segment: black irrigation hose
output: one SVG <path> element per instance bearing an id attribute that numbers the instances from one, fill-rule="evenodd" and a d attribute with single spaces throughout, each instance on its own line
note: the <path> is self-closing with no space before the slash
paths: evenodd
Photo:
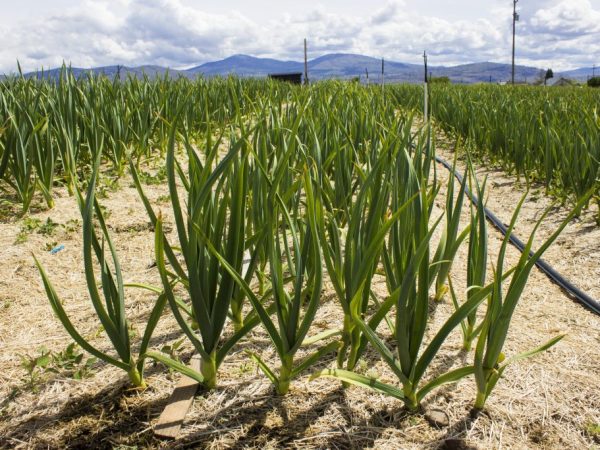
<path id="1" fill-rule="evenodd" d="M 567 294 L 596 314 L 600 315 L 600 303 L 575 286 L 565 278 L 546 262 L 540 258 L 535 265 L 552 280 L 556 284 L 562 288 Z M 501 220 L 487 208 L 484 208 L 487 219 L 506 237 L 507 232 L 507 228 Z M 463 177 L 458 173 L 454 169 L 446 160 L 436 156 L 436 161 L 452 173 L 461 184 L 463 183 Z M 510 234 L 509 241 L 523 253 L 525 247 L 524 243 L 513 234 Z M 471 202 L 476 203 L 478 199 L 471 192 L 467 186 L 465 190 Z M 530 257 L 534 252 L 530 250 Z"/>

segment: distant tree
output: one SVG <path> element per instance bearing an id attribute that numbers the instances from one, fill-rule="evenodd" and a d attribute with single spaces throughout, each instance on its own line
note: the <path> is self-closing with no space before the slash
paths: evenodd
<path id="1" fill-rule="evenodd" d="M 587 82 L 587 85 L 590 87 L 600 87 L 600 76 L 590 78 Z"/>
<path id="2" fill-rule="evenodd" d="M 450 81 L 449 77 L 445 76 L 439 77 L 431 77 L 430 75 L 429 81 L 430 83 L 449 84 L 450 82 Z"/>
<path id="3" fill-rule="evenodd" d="M 546 87 L 547 83 L 547 79 L 548 80 L 555 77 L 554 76 L 552 69 L 548 68 L 545 74 L 544 80 L 544 84 Z"/>

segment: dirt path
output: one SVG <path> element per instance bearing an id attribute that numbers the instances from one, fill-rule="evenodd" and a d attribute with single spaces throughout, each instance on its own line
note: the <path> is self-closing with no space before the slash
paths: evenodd
<path id="1" fill-rule="evenodd" d="M 533 359 L 509 368 L 489 405 L 492 421 L 477 431 L 477 426 L 468 433 L 478 433 L 479 445 L 498 447 L 501 442 L 508 446 L 523 447 L 539 446 L 550 448 L 582 448 L 590 445 L 589 436 L 582 436 L 589 427 L 600 419 L 600 318 L 573 301 L 538 270 L 534 269 L 515 315 L 510 334 L 507 355 L 535 347 L 558 334 L 567 333 L 566 338 L 551 351 Z M 594 298 L 600 298 L 600 229 L 594 222 L 595 211 L 588 211 L 570 223 L 556 242 L 544 255 L 544 259 L 570 280 Z M 504 223 L 508 223 L 517 204 L 526 189 L 513 178 L 497 170 L 478 166 L 477 173 L 480 180 L 488 176 L 487 205 Z M 552 205 L 553 201 L 534 189 L 524 203 L 515 232 L 522 240 L 526 240 L 544 211 Z M 568 213 L 568 208 L 554 208 L 539 229 L 535 243 L 540 243 L 552 233 Z M 453 147 L 450 141 L 440 136 L 437 143 L 437 154 L 450 162 L 454 159 Z M 501 234 L 490 225 L 490 259 L 494 262 L 501 242 Z M 467 250 L 463 248 L 452 274 L 459 279 L 466 279 L 464 260 Z M 439 177 L 445 185 L 450 174 L 441 165 L 437 165 Z M 511 245 L 508 256 L 510 261 L 515 262 L 519 254 Z M 462 173 L 465 161 L 458 160 L 458 169 Z"/>
<path id="2" fill-rule="evenodd" d="M 589 210 L 583 211 L 580 217 L 574 220 L 569 224 L 555 243 L 544 255 L 544 259 L 586 293 L 596 300 L 600 300 L 600 227 L 594 221 L 598 214 L 597 205 L 593 204 Z M 536 223 L 548 208 L 554 207 L 542 224 L 537 234 L 537 241 L 541 242 L 552 234 L 556 228 L 569 213 L 569 205 L 561 206 L 551 198 L 545 195 L 543 186 L 533 186 L 524 204 L 514 233 L 524 241 L 531 233 Z M 499 169 L 490 168 L 479 161 L 476 165 L 479 180 L 488 177 L 487 205 L 504 223 L 508 223 L 516 205 L 527 189 L 526 185 L 517 181 L 516 177 L 507 175 Z M 454 157 L 452 141 L 440 134 L 438 138 L 437 154 L 451 163 Z M 460 174 L 464 170 L 465 162 L 462 157 L 458 162 Z M 446 170 L 438 165 L 440 173 Z"/>

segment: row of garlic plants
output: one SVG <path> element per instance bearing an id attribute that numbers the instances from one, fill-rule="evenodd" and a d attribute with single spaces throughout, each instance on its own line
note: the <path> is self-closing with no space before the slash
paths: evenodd
<path id="1" fill-rule="evenodd" d="M 586 195 L 590 189 L 595 188 L 593 200 L 600 207 L 600 90 L 578 87 L 545 88 L 541 87 L 483 85 L 467 86 L 435 85 L 430 87 L 431 115 L 439 125 L 449 132 L 459 135 L 469 143 L 472 154 L 501 167 L 508 172 L 524 178 L 527 183 L 537 182 L 544 186 L 547 194 L 551 194 L 564 201 L 568 199 L 577 201 Z M 421 110 L 423 101 L 422 88 L 415 86 L 399 85 L 389 87 L 388 92 L 400 103 Z"/>
<path id="2" fill-rule="evenodd" d="M 508 239 L 504 240 L 491 276 L 486 273 L 488 232 L 483 214 L 485 182 L 479 183 L 468 170 L 464 173 L 480 199 L 472 208 L 463 208 L 466 187 L 450 179 L 444 197 L 434 164 L 435 146 L 428 126 L 415 131 L 413 117 L 403 112 L 379 90 L 339 83 L 327 83 L 291 91 L 280 97 L 256 97 L 248 114 L 237 112 L 225 126 L 216 128 L 208 123 L 203 135 L 192 133 L 186 121 L 187 103 L 180 104 L 170 128 L 165 157 L 176 239 L 170 239 L 164 232 L 164 219 L 145 195 L 133 159 L 129 166 L 144 206 L 155 229 L 155 259 L 162 286 L 147 287 L 158 295 L 141 342 L 130 335 L 127 313 L 127 295 L 116 251 L 94 192 L 101 160 L 98 155 L 85 195 L 77 190 L 83 221 L 85 268 L 90 299 L 115 352 L 106 354 L 76 331 L 47 275 L 38 263 L 51 305 L 74 341 L 102 360 L 126 371 L 135 386 L 144 386 L 143 368 L 149 357 L 195 379 L 208 390 L 217 387 L 220 367 L 231 351 L 257 327 L 264 327 L 279 361 L 274 365 L 256 353 L 249 354 L 281 396 L 287 393 L 293 380 L 309 372 L 315 377 L 332 377 L 347 386 L 353 384 L 401 399 L 409 410 L 418 409 L 425 396 L 440 386 L 472 376 L 477 392 L 473 405 L 480 410 L 510 363 L 548 349 L 563 336 L 557 337 L 535 349 L 507 358 L 503 352 L 512 318 L 534 264 L 583 205 L 585 197 L 550 238 L 531 255 L 526 251 L 513 268 L 504 267 Z M 152 348 L 152 333 L 167 307 L 202 361 L 198 372 Z M 454 332 L 463 334 L 465 352 L 475 347 L 464 364 L 457 360 L 454 368 L 442 374 L 431 370 L 441 349 Z M 314 334 L 314 321 L 320 314 L 324 285 L 331 285 L 338 301 L 340 328 Z M 386 382 L 358 373 L 359 363 L 368 348 L 377 351 L 395 378 Z M 452 283 L 456 254 L 462 245 L 468 245 L 468 286 Z M 431 303 L 447 296 L 455 307 L 440 328 L 434 330 Z M 379 296 L 373 285 L 383 275 L 388 294 Z M 444 213 L 435 213 L 435 203 L 446 204 Z M 517 205 L 510 228 L 515 226 L 521 205 Z M 461 229 L 460 214 L 471 216 Z M 442 238 L 432 239 L 438 230 Z M 527 250 L 533 246 L 532 234 Z M 96 279 L 101 272 L 100 288 Z"/>
<path id="3" fill-rule="evenodd" d="M 167 76 L 154 79 L 129 77 L 125 80 L 89 75 L 78 78 L 64 67 L 58 79 L 15 76 L 0 80 L 0 183 L 0 187 L 27 212 L 36 193 L 41 192 L 49 208 L 53 206 L 52 187 L 63 183 L 73 194 L 75 183 L 88 178 L 98 151 L 102 151 L 103 162 L 107 163 L 116 177 L 122 176 L 132 158 L 138 163 L 156 156 L 167 144 L 170 125 L 177 112 L 190 133 L 203 133 L 208 123 L 225 125 L 238 113 L 248 111 L 256 97 L 265 95 L 276 97 L 286 92 L 288 86 L 254 80 L 242 81 L 235 79 L 172 79 Z M 181 111 L 180 105 L 186 105 L 185 111 Z"/>

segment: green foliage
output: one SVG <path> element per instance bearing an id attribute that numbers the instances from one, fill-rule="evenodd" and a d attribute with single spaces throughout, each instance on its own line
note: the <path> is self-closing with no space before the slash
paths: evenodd
<path id="1" fill-rule="evenodd" d="M 138 387 L 146 387 L 143 376 L 146 349 L 167 301 L 164 295 L 159 296 L 147 322 L 137 358 L 132 349 L 131 341 L 134 336 L 126 316 L 125 303 L 125 288 L 120 265 L 115 246 L 108 231 L 104 216 L 95 196 L 100 160 L 98 153 L 85 199 L 77 188 L 77 195 L 83 220 L 83 233 L 84 267 L 89 297 L 103 329 L 114 348 L 116 356 L 111 355 L 97 348 L 79 333 L 69 318 L 57 293 L 39 261 L 34 257 L 36 265 L 40 273 L 48 299 L 56 315 L 66 330 L 78 345 L 98 359 L 126 371 L 132 384 Z M 100 268 L 101 284 L 99 287 L 95 273 L 96 264 Z M 95 225 L 95 219 L 101 233 L 101 241 L 98 237 Z M 107 245 L 111 261 L 109 266 L 105 249 Z"/>
<path id="2" fill-rule="evenodd" d="M 24 379 L 26 385 L 36 393 L 39 389 L 38 385 L 40 384 L 43 372 L 49 365 L 51 361 L 50 351 L 44 347 L 37 348 L 37 355 L 32 357 L 28 355 L 20 355 L 20 364 L 27 374 L 25 380 Z"/>
<path id="3" fill-rule="evenodd" d="M 246 205 L 249 185 L 248 180 L 249 164 L 246 135 L 231 141 L 229 152 L 217 164 L 222 136 L 213 142 L 210 130 L 206 134 L 206 154 L 203 163 L 190 144 L 185 132 L 183 137 L 188 159 L 188 175 L 183 173 L 175 159 L 175 139 L 177 130 L 174 124 L 171 130 L 167 156 L 167 170 L 168 182 L 180 246 L 186 265 L 185 270 L 175 257 L 172 248 L 163 233 L 162 218 L 155 215 L 143 193 L 137 171 L 132 167 L 135 182 L 155 226 L 155 249 L 157 265 L 168 302 L 181 328 L 201 357 L 201 373 L 192 371 L 176 361 L 156 352 L 148 352 L 149 356 L 196 379 L 209 389 L 216 388 L 218 368 L 233 345 L 259 322 L 256 317 L 250 316 L 243 318 L 242 309 L 245 292 L 236 289 L 233 273 L 242 273 L 244 254 L 247 247 L 246 238 Z M 189 294 L 192 305 L 183 307 L 183 311 L 192 319 L 190 324 L 183 315 L 181 303 L 177 301 L 171 285 L 178 279 L 182 280 Z M 237 332 L 222 344 L 221 339 L 229 311 Z M 185 211 L 181 205 L 178 194 L 177 180 L 180 180 L 187 192 Z M 244 277 L 249 281 L 255 269 L 252 262 Z M 175 274 L 166 269 L 165 255 L 175 270 Z"/>
<path id="4" fill-rule="evenodd" d="M 105 334 L 113 349 L 102 351 L 77 332 L 42 267 L 38 265 L 49 301 L 61 322 L 80 347 L 102 361 L 126 371 L 133 385 L 144 386 L 144 362 L 149 357 L 200 382 L 207 390 L 217 387 L 219 370 L 226 358 L 254 327 L 263 326 L 278 360 L 276 368 L 262 351 L 249 355 L 281 395 L 308 369 L 318 366 L 316 374 L 382 392 L 401 400 L 409 410 L 417 410 L 427 396 L 440 386 L 474 376 L 479 391 L 475 406 L 482 407 L 508 364 L 551 347 L 559 337 L 532 351 L 502 359 L 512 317 L 533 266 L 564 225 L 531 256 L 526 252 L 513 269 L 503 268 L 505 242 L 491 283 L 487 284 L 487 229 L 483 209 L 486 183 L 476 179 L 469 159 L 462 186 L 451 177 L 444 196 L 435 161 L 435 137 L 430 125 L 419 127 L 408 108 L 421 106 L 423 90 L 410 86 L 391 86 L 385 91 L 348 82 L 325 82 L 303 87 L 253 80 L 133 80 L 112 84 L 101 78 L 75 80 L 67 77 L 46 93 L 56 101 L 48 127 L 56 127 L 61 175 L 77 196 L 83 220 L 84 267 L 88 292 L 99 323 L 99 334 Z M 596 134 L 582 134 L 574 147 L 572 128 L 558 122 L 568 110 L 578 130 L 595 130 L 598 118 L 584 109 L 576 112 L 566 99 L 584 107 L 594 98 L 588 89 L 581 100 L 569 91 L 562 97 L 542 90 L 447 86 L 440 82 L 431 88 L 432 113 L 440 123 L 480 149 L 476 156 L 489 156 L 530 180 L 544 175 L 550 188 L 580 201 L 568 220 L 582 208 L 597 185 L 596 161 L 584 157 L 596 148 Z M 98 202 L 100 172 L 121 175 L 127 163 L 154 232 L 154 252 L 161 288 L 138 284 L 125 285 L 115 246 L 107 227 L 107 212 Z M 127 316 L 125 287 L 145 288 L 158 296 L 140 340 Z M 438 362 L 440 349 L 460 326 L 465 349 L 476 343 L 475 357 L 441 373 L 432 373 Z M 341 312 L 327 321 L 338 321 L 340 329 L 313 332 L 325 283 L 332 287 Z M 150 349 L 150 339 L 167 303 L 180 331 L 174 344 Z M 458 252 L 468 239 L 467 285 L 456 290 L 452 272 Z M 398 380 L 383 382 L 362 358 L 368 350 L 382 359 Z M 167 183 L 170 195 L 158 198 L 165 215 L 157 213 L 143 190 L 146 185 Z M 440 301 L 449 287 L 455 311 L 441 318 L 429 296 L 433 290 Z M 182 342 L 188 342 L 200 358 L 200 371 L 191 370 L 180 357 Z M 467 183 L 480 199 L 467 211 L 463 208 Z M 6 176 L 18 175 L 13 188 L 28 185 L 14 163 Z M 79 352 L 62 354 L 60 360 L 80 360 Z M 43 353 L 32 367 L 49 365 Z M 172 220 L 175 236 L 165 230 L 165 220 Z M 85 196 L 80 190 L 79 179 L 88 184 Z M 468 226 L 461 230 L 460 221 L 469 214 Z M 375 281 L 385 282 L 383 297 Z M 531 107 L 540 107 L 540 115 L 531 115 Z M 158 161 L 153 170 L 141 163 Z M 42 222 L 29 224 L 36 230 L 45 226 Z M 508 290 L 500 285 L 510 279 Z"/>
<path id="5" fill-rule="evenodd" d="M 429 83 L 436 84 L 450 84 L 451 82 L 450 78 L 446 76 L 441 76 L 443 77 L 430 77 L 428 80 Z"/>
<path id="6" fill-rule="evenodd" d="M 600 87 L 600 77 L 592 77 L 587 81 L 587 85 L 590 87 Z"/>
<path id="7" fill-rule="evenodd" d="M 97 152 L 101 152 L 106 168 L 119 178 L 130 160 L 138 166 L 142 161 L 162 156 L 168 139 L 169 126 L 183 103 L 187 105 L 182 117 L 193 134 L 202 133 L 209 124 L 225 125 L 240 109 L 244 110 L 252 105 L 251 98 L 260 93 L 283 97 L 291 87 L 255 80 L 224 79 L 220 78 L 191 80 L 184 78 L 130 78 L 116 82 L 104 76 L 91 75 L 77 78 L 67 67 L 63 67 L 58 80 L 40 80 L 18 76 L 0 79 L 0 179 L 6 182 L 21 204 L 23 213 L 28 211 L 37 192 L 41 193 L 49 208 L 54 206 L 52 190 L 55 183 L 65 183 L 72 194 L 76 185 L 96 159 Z M 99 146 L 93 141 L 98 132 L 104 145 Z M 161 181 L 151 176 L 146 180 L 152 184 Z M 185 102 L 189 98 L 194 98 L 193 102 Z"/>
<path id="8" fill-rule="evenodd" d="M 47 236 L 51 236 L 59 225 L 59 224 L 55 222 L 49 217 L 44 223 L 40 224 L 38 231 L 38 233 Z"/>
<path id="9" fill-rule="evenodd" d="M 590 436 L 600 443 L 600 423 L 588 422 L 585 426 L 585 432 Z"/>
<path id="10" fill-rule="evenodd" d="M 489 164 L 501 166 L 506 172 L 517 175 L 518 180 L 524 178 L 528 185 L 538 182 L 545 186 L 547 194 L 555 196 L 560 200 L 576 202 L 588 193 L 591 188 L 595 190 L 593 201 L 600 205 L 600 121 L 597 106 L 600 101 L 600 91 L 567 86 L 559 90 L 520 86 L 510 89 L 496 85 L 452 86 L 437 85 L 430 88 L 430 111 L 437 125 L 463 139 L 473 155 Z M 423 109 L 423 94 L 420 86 L 398 85 L 389 88 L 388 93 L 394 97 L 396 102 L 410 108 Z"/>
<path id="11" fill-rule="evenodd" d="M 28 217 L 24 218 L 19 232 L 15 241 L 15 244 L 20 244 L 26 242 L 28 238 L 28 236 L 34 232 L 46 236 L 52 236 L 59 224 L 55 222 L 49 217 L 43 222 L 37 218 Z"/>
<path id="12" fill-rule="evenodd" d="M 56 352 L 51 351 L 43 346 L 37 349 L 37 355 L 33 356 L 25 355 L 20 355 L 21 366 L 27 374 L 23 380 L 27 388 L 37 393 L 41 384 L 49 379 L 49 376 L 53 374 L 57 376 L 68 377 L 78 380 L 92 376 L 97 359 L 93 357 L 89 358 L 84 358 L 84 354 L 75 343 L 71 343 L 63 350 Z"/>
<path id="13" fill-rule="evenodd" d="M 572 219 L 577 215 L 591 194 L 591 190 L 586 197 L 582 198 L 576 206 L 563 221 L 552 235 L 546 239 L 536 251 L 532 251 L 534 238 L 537 230 L 550 209 L 541 217 L 534 228 L 517 264 L 514 269 L 508 288 L 504 290 L 503 285 L 505 275 L 504 268 L 506 249 L 509 241 L 509 237 L 514 228 L 522 205 L 525 199 L 525 194 L 516 208 L 501 247 L 495 268 L 494 275 L 493 289 L 489 298 L 486 314 L 476 346 L 474 360 L 474 371 L 478 392 L 475 404 L 475 409 L 482 409 L 498 382 L 509 365 L 517 361 L 531 357 L 546 350 L 554 345 L 562 339 L 565 335 L 557 336 L 538 348 L 519 354 L 507 359 L 502 351 L 505 344 L 513 315 L 524 290 L 530 274 L 536 263 Z"/>
<path id="14" fill-rule="evenodd" d="M 153 175 L 147 172 L 141 171 L 139 173 L 139 177 L 141 182 L 146 185 L 157 185 L 164 184 L 167 178 L 166 167 L 162 165 Z"/>

